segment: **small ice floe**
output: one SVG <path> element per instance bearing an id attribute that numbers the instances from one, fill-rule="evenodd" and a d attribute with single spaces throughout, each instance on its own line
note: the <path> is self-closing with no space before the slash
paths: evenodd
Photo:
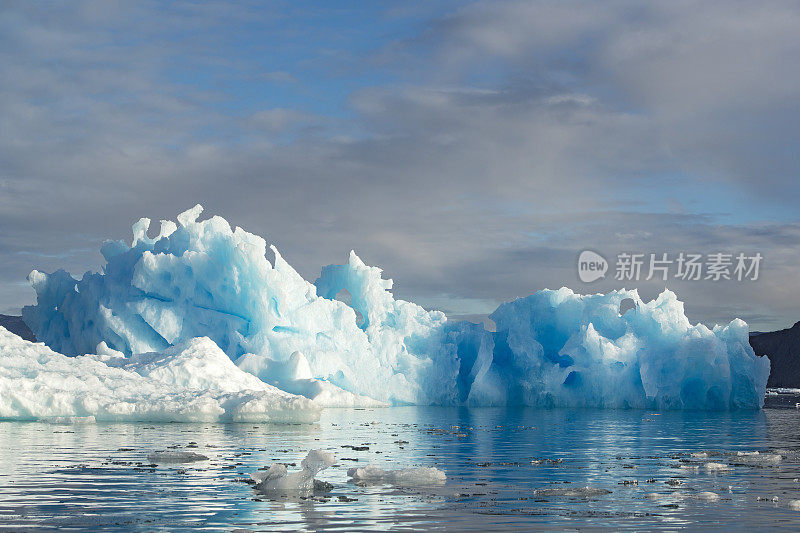
<path id="1" fill-rule="evenodd" d="M 720 499 L 720 496 L 716 493 L 708 491 L 704 491 L 698 493 L 695 495 L 696 499 L 704 501 L 716 501 Z"/>
<path id="2" fill-rule="evenodd" d="M 708 457 L 708 453 L 706 452 L 695 452 L 690 454 L 690 457 L 695 458 L 706 458 Z"/>
<path id="3" fill-rule="evenodd" d="M 718 471 L 724 471 L 730 469 L 729 465 L 724 463 L 710 462 L 706 462 L 705 465 L 706 470 L 713 472 Z"/>
<path id="4" fill-rule="evenodd" d="M 158 452 L 154 452 L 147 455 L 147 459 L 152 463 L 187 463 L 208 460 L 207 456 L 193 452 L 183 451 L 162 451 Z"/>
<path id="5" fill-rule="evenodd" d="M 275 491 L 309 492 L 315 489 L 315 476 L 321 471 L 333 465 L 335 461 L 333 453 L 317 450 L 311 450 L 301 462 L 301 470 L 289 473 L 285 464 L 274 463 L 266 470 L 260 470 L 250 475 L 255 484 L 255 488 L 266 492 Z"/>
<path id="6" fill-rule="evenodd" d="M 586 487 L 564 487 L 541 489 L 534 490 L 534 495 L 543 497 L 554 496 L 573 497 L 584 498 L 603 495 L 612 493 L 609 490 L 601 488 L 585 486 Z"/>
<path id="7" fill-rule="evenodd" d="M 753 452 L 737 452 L 736 456 L 731 457 L 730 461 L 732 464 L 750 466 L 765 466 L 776 465 L 782 461 L 782 457 L 780 454 L 770 453 L 761 453 L 757 451 Z"/>
<path id="8" fill-rule="evenodd" d="M 368 465 L 364 467 L 352 468 L 348 469 L 347 473 L 351 482 L 360 485 L 389 484 L 400 486 L 414 486 L 441 485 L 446 482 L 446 473 L 434 467 L 420 467 L 408 468 L 397 470 L 386 470 L 372 465 Z"/>
<path id="9" fill-rule="evenodd" d="M 792 510 L 799 511 L 800 511 L 800 500 L 796 499 L 788 501 L 788 508 Z"/>
<path id="10" fill-rule="evenodd" d="M 650 492 L 643 494 L 644 498 L 651 500 L 665 506 L 670 506 L 694 497 L 692 494 L 684 491 L 672 491 L 667 493 L 655 492 Z"/>

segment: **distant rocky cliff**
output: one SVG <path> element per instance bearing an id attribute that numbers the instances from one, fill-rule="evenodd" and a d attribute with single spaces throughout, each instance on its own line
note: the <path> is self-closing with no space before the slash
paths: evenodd
<path id="1" fill-rule="evenodd" d="M 0 325 L 15 334 L 26 340 L 35 342 L 36 338 L 28 326 L 23 321 L 21 316 L 12 316 L 0 314 Z"/>
<path id="2" fill-rule="evenodd" d="M 750 343 L 757 355 L 767 355 L 771 363 L 771 371 L 767 387 L 781 387 L 800 388 L 800 322 L 797 322 L 790 328 L 773 332 L 763 333 L 755 333 L 750 336 Z"/>

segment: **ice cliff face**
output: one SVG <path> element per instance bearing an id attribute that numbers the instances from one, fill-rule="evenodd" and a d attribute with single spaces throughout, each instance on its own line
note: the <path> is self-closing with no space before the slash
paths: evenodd
<path id="1" fill-rule="evenodd" d="M 484 358 L 470 392 L 469 402 L 479 404 L 508 404 L 613 407 L 729 409 L 761 407 L 769 371 L 769 360 L 755 356 L 749 345 L 747 324 L 738 318 L 725 326 L 715 326 L 712 330 L 701 324 L 691 325 L 685 315 L 683 305 L 671 291 L 665 291 L 653 301 L 643 302 L 636 291 L 619 290 L 603 295 L 578 295 L 565 288 L 556 291 L 548 290 L 500 306 L 491 316 L 497 325 L 497 333 L 492 336 L 491 355 Z M 620 304 L 627 299 L 633 300 L 635 307 L 620 315 Z"/>
<path id="2" fill-rule="evenodd" d="M 380 269 L 365 265 L 352 251 L 347 264 L 326 266 L 314 284 L 307 282 L 272 248 L 274 262 L 267 261 L 265 241 L 217 217 L 198 221 L 200 205 L 178 216 L 178 224 L 163 220 L 157 237 L 147 237 L 150 220 L 142 219 L 133 226 L 134 242 L 108 241 L 101 248 L 107 263 L 102 273 L 87 273 L 79 282 L 63 271 L 47 275 L 34 270 L 29 278 L 37 294 L 37 305 L 25 308 L 22 315 L 37 337 L 55 350 L 72 356 L 112 349 L 127 357 L 148 352 L 167 353 L 170 347 L 206 335 L 237 365 L 262 381 L 334 406 L 378 403 L 686 408 L 759 408 L 762 403 L 770 362 L 755 356 L 747 341 L 747 325 L 739 319 L 713 330 L 689 323 L 676 296 L 667 290 L 653 302 L 643 302 L 635 291 L 617 290 L 606 295 L 580 296 L 567 289 L 546 290 L 501 306 L 491 315 L 498 327 L 496 333 L 466 322 L 447 322 L 444 315 L 392 297 L 390 280 L 382 279 Z M 620 315 L 620 302 L 630 297 L 636 307 Z M 347 294 L 349 303 L 335 299 Z"/>

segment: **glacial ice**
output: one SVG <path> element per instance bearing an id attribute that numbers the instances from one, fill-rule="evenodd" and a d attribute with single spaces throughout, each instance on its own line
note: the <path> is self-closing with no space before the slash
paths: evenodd
<path id="1" fill-rule="evenodd" d="M 294 472 L 289 472 L 284 464 L 275 463 L 265 470 L 260 470 L 252 474 L 251 478 L 255 483 L 257 489 L 268 492 L 273 491 L 293 491 L 310 492 L 314 486 L 314 478 L 318 473 L 334 464 L 334 457 L 332 453 L 319 450 L 311 450 L 301 462 L 301 469 Z"/>
<path id="2" fill-rule="evenodd" d="M 307 360 L 301 352 L 296 351 L 286 361 L 277 361 L 264 356 L 253 354 L 245 354 L 236 360 L 236 365 L 243 370 L 284 391 L 310 398 L 323 407 L 387 407 L 387 403 L 365 396 L 344 390 L 323 379 L 317 379 L 313 377 Z"/>
<path id="3" fill-rule="evenodd" d="M 363 467 L 350 468 L 347 472 L 351 482 L 360 485 L 367 485 L 388 484 L 406 487 L 444 484 L 446 481 L 446 473 L 434 467 L 414 467 L 396 470 L 385 470 L 373 465 L 367 465 Z"/>
<path id="4" fill-rule="evenodd" d="M 447 321 L 445 315 L 393 297 L 391 280 L 383 279 L 381 269 L 367 265 L 352 251 L 347 264 L 326 266 L 313 284 L 303 279 L 272 246 L 273 263 L 266 258 L 267 241 L 215 217 L 199 221 L 202 207 L 198 206 L 179 215 L 178 222 L 162 221 L 158 236 L 148 237 L 149 219 L 142 219 L 133 226 L 133 242 L 107 241 L 100 249 L 107 262 L 101 273 L 87 273 L 78 281 L 62 270 L 48 275 L 34 270 L 28 277 L 37 295 L 37 305 L 23 308 L 23 317 L 37 337 L 54 350 L 72 356 L 100 352 L 113 365 L 134 365 L 147 374 L 144 353 L 168 354 L 172 347 L 207 336 L 239 367 L 260 382 L 311 398 L 326 406 L 357 406 L 393 404 L 508 405 L 672 409 L 729 409 L 762 407 L 769 370 L 768 358 L 755 356 L 748 342 L 748 325 L 739 319 L 710 329 L 701 324 L 691 325 L 677 296 L 667 289 L 654 300 L 645 303 L 635 290 L 621 289 L 604 294 L 580 295 L 566 288 L 547 290 L 502 305 L 490 315 L 498 327 L 494 333 L 475 323 Z M 188 361 L 175 374 L 175 383 L 182 386 L 194 371 Z M 628 299 L 634 304 L 621 315 L 619 306 Z M 159 380 L 174 371 L 159 369 Z"/>
<path id="5" fill-rule="evenodd" d="M 289 394 L 265 383 L 237 368 L 213 342 L 202 338 L 169 348 L 164 354 L 145 354 L 131 358 L 127 363 L 113 356 L 93 354 L 71 358 L 55 352 L 43 344 L 26 341 L 0 327 L 0 419 L 40 420 L 58 422 L 65 420 L 120 421 L 242 421 L 313 422 L 319 419 L 319 407 L 307 398 Z"/>

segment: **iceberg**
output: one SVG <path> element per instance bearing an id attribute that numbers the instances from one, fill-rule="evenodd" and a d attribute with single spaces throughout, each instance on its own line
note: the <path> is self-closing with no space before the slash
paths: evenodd
<path id="1" fill-rule="evenodd" d="M 87 272 L 79 281 L 63 270 L 47 274 L 35 270 L 28 276 L 37 296 L 37 304 L 23 308 L 23 318 L 39 340 L 67 356 L 105 356 L 105 366 L 130 371 L 152 379 L 173 379 L 176 386 L 206 387 L 191 357 L 163 365 L 155 354 L 173 356 L 176 345 L 187 351 L 196 338 L 207 337 L 231 363 L 226 369 L 249 375 L 249 380 L 309 398 L 322 406 L 437 405 L 640 408 L 661 409 L 750 409 L 762 407 L 770 360 L 755 355 L 748 341 L 748 325 L 737 319 L 723 326 L 691 325 L 677 296 L 667 289 L 654 300 L 645 303 L 635 290 L 620 289 L 607 294 L 579 295 L 567 288 L 546 290 L 501 305 L 490 316 L 498 327 L 493 332 L 470 322 L 448 321 L 444 313 L 394 298 L 391 280 L 383 278 L 381 269 L 366 265 L 352 250 L 346 264 L 325 266 L 314 284 L 304 280 L 271 245 L 272 263 L 267 258 L 267 241 L 217 217 L 200 221 L 201 205 L 179 215 L 176 222 L 162 221 L 158 234 L 149 238 L 150 220 L 142 219 L 133 225 L 133 242 L 106 241 L 100 250 L 107 262 L 100 273 Z M 151 376 L 148 363 L 159 367 Z"/>
<path id="2" fill-rule="evenodd" d="M 249 371 L 263 378 L 298 351 L 304 354 L 313 376 L 346 391 L 382 402 L 403 403 L 425 403 L 427 399 L 421 388 L 422 375 L 432 365 L 429 359 L 410 353 L 414 335 L 424 340 L 447 319 L 441 311 L 428 312 L 414 304 L 394 300 L 388 290 L 392 281 L 381 280 L 379 268 L 368 267 L 353 253 L 345 277 L 333 268 L 318 281 L 325 291 L 348 289 L 371 323 L 357 323 L 355 309 L 338 300 L 318 296 L 316 286 L 303 279 L 272 246 L 273 265 L 266 259 L 266 242 L 262 238 L 230 226 L 221 216 L 198 222 L 201 205 L 178 215 L 178 224 L 163 220 L 157 237 L 147 237 L 150 220 L 142 219 L 134 225 L 132 246 L 120 241 L 106 241 L 100 250 L 107 262 L 103 272 L 85 274 L 79 282 L 62 270 L 49 275 L 34 270 L 28 277 L 37 294 L 37 305 L 23 308 L 23 318 L 51 349 L 70 356 L 93 353 L 101 342 L 126 355 L 167 350 L 169 346 L 207 335 L 233 360 L 240 360 Z M 241 358 L 247 353 L 262 356 Z"/>
<path id="3" fill-rule="evenodd" d="M 134 357 L 130 361 L 107 354 L 94 354 L 72 357 L 57 353 L 42 344 L 25 341 L 0 326 L 0 419 L 35 420 L 58 422 L 66 420 L 107 421 L 208 422 L 214 421 L 269 422 L 313 422 L 319 419 L 319 407 L 309 399 L 284 392 L 238 369 L 212 341 L 202 338 L 172 347 L 162 354 L 144 354 Z"/>

